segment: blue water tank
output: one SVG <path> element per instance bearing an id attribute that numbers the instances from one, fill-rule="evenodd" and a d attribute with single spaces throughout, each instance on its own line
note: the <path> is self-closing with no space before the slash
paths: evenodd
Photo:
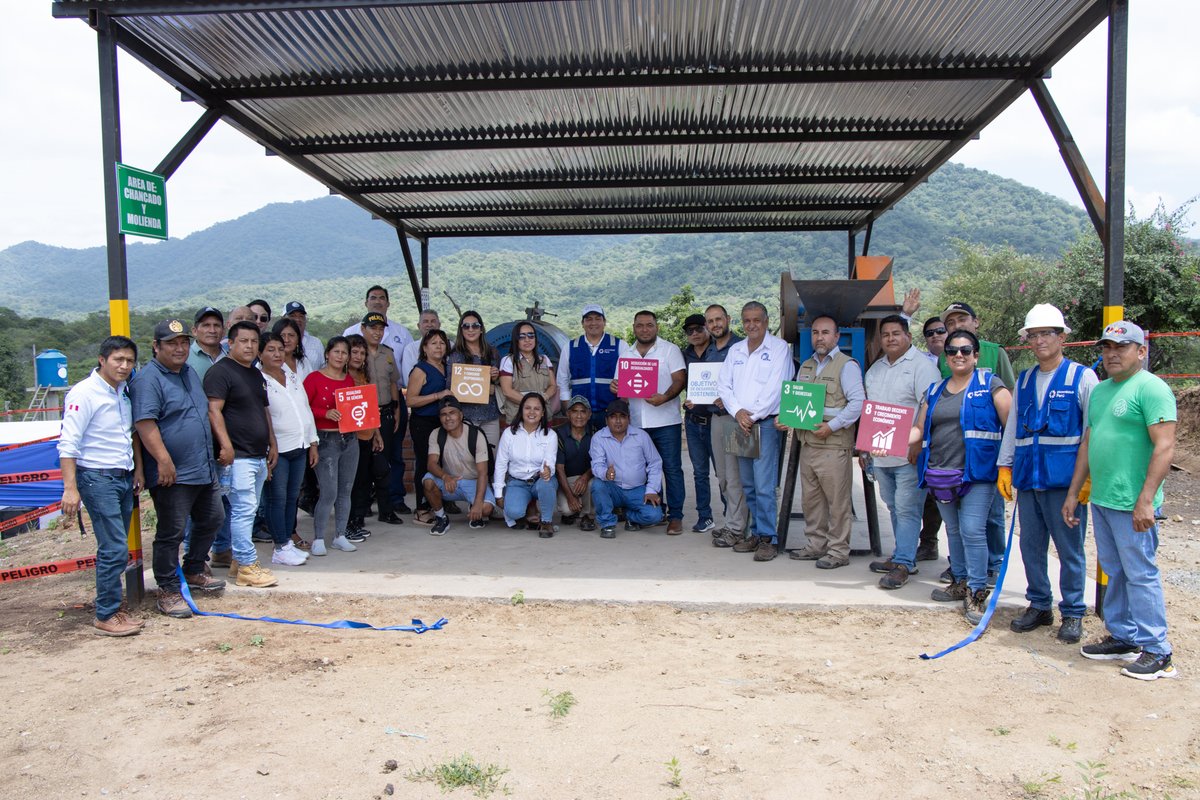
<path id="1" fill-rule="evenodd" d="M 35 373 L 37 386 L 64 387 L 68 386 L 67 358 L 65 354 L 55 349 L 48 349 L 37 355 L 35 359 Z"/>

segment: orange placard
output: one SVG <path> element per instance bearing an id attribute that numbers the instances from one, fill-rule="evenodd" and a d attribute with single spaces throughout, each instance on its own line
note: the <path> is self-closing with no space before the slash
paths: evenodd
<path id="1" fill-rule="evenodd" d="M 374 429 L 380 427 L 380 418 L 376 387 L 372 382 L 359 386 L 335 390 L 336 409 L 340 412 L 339 429 L 340 433 L 350 433 Z"/>
<path id="2" fill-rule="evenodd" d="M 878 279 L 888 269 L 887 283 L 868 304 L 867 308 L 881 306 L 894 306 L 896 303 L 894 287 L 894 280 L 889 269 L 893 263 L 893 257 L 881 255 L 875 256 L 855 256 L 855 278 L 862 280 Z"/>
<path id="3" fill-rule="evenodd" d="M 458 400 L 463 403 L 481 404 L 489 402 L 490 397 L 490 367 L 486 365 L 480 365 L 460 363 L 453 363 L 451 367 L 451 391 Z"/>

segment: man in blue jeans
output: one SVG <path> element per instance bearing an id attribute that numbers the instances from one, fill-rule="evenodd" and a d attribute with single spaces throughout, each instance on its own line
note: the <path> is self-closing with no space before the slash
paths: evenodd
<path id="1" fill-rule="evenodd" d="M 665 487 L 667 535 L 682 534 L 683 507 L 686 493 L 682 465 L 682 417 L 678 398 L 686 384 L 686 368 L 682 353 L 677 345 L 658 336 L 657 318 L 653 311 L 643 310 L 634 315 L 635 342 L 631 345 L 621 340 L 619 353 L 622 358 L 628 357 L 657 360 L 658 364 L 656 392 L 651 397 L 630 399 L 631 425 L 641 429 L 650 436 L 661 458 Z M 620 394 L 615 378 L 611 387 L 614 394 Z"/>
<path id="2" fill-rule="evenodd" d="M 278 453 L 269 413 L 265 378 L 254 365 L 258 355 L 260 335 L 257 326 L 248 322 L 239 322 L 230 328 L 229 357 L 211 366 L 204 379 L 204 391 L 208 399 L 208 414 L 219 464 L 222 469 L 222 484 L 227 487 L 230 509 L 235 578 L 237 585 L 263 588 L 276 585 L 277 581 L 271 571 L 261 566 L 251 537 L 259 499 L 269 470 L 274 466 Z"/>
<path id="3" fill-rule="evenodd" d="M 883 589 L 898 589 L 906 583 L 910 575 L 917 573 L 916 558 L 926 493 L 919 485 L 916 466 L 919 445 L 911 445 L 907 456 L 899 457 L 880 452 L 865 456 L 873 459 L 875 476 L 883 500 L 889 509 L 895 540 L 895 548 L 890 559 L 870 563 L 872 572 L 885 573 L 878 584 Z M 881 320 L 879 327 L 883 355 L 870 366 L 864 378 L 867 400 L 908 407 L 918 412 L 929 385 L 941 380 L 936 365 L 914 346 L 907 321 L 901 315 L 890 315 Z"/>
<path id="4" fill-rule="evenodd" d="M 618 398 L 609 402 L 606 411 L 606 426 L 593 434 L 590 452 L 593 477 L 591 491 L 602 538 L 615 538 L 616 508 L 624 506 L 626 514 L 625 530 L 634 531 L 662 520 L 661 497 L 660 493 L 663 476 L 662 460 L 653 442 L 645 431 L 630 425 L 630 410 L 627 400 Z"/>
<path id="5" fill-rule="evenodd" d="M 97 544 L 96 574 L 95 631 L 98 635 L 125 636 L 139 634 L 145 622 L 129 615 L 122 607 L 121 579 L 128 561 L 127 535 L 136 494 L 143 486 L 142 462 L 133 438 L 132 413 L 126 382 L 137 362 L 137 349 L 134 341 L 122 336 L 110 336 L 101 343 L 97 368 L 85 379 L 74 386 L 66 396 L 58 448 L 64 489 L 61 506 L 68 525 L 78 514 L 81 502 L 88 510 Z"/>
<path id="6" fill-rule="evenodd" d="M 1061 511 L 1073 475 L 1091 391 L 1099 382 L 1094 371 L 1063 357 L 1063 347 L 1070 332 L 1060 310 L 1049 304 L 1039 304 L 1030 309 L 1020 333 L 1031 345 L 1038 363 L 1018 375 L 1000 452 L 997 486 L 1002 498 L 1011 502 L 1015 493 L 1020 525 L 1020 550 L 1027 582 L 1028 608 L 1009 624 L 1014 632 L 1025 633 L 1053 624 L 1053 594 L 1048 572 L 1048 545 L 1053 540 L 1060 566 L 1059 576 L 1061 624 L 1056 638 L 1071 645 L 1080 641 L 1084 616 L 1086 504 L 1078 526 L 1066 526 Z M 1087 504 L 1088 484 L 1077 495 L 1080 503 Z"/>
<path id="7" fill-rule="evenodd" d="M 1173 393 L 1164 381 L 1141 368 L 1147 353 L 1144 331 L 1132 322 L 1118 321 L 1106 326 L 1099 341 L 1108 378 L 1093 389 L 1089 398 L 1088 423 L 1076 462 L 1074 475 L 1061 511 L 1065 524 L 1077 524 L 1078 495 L 1090 474 L 1092 484 L 1091 503 L 1098 558 L 1109 579 L 1102 615 L 1109 634 L 1104 640 L 1081 647 L 1081 654 L 1088 659 L 1134 662 L 1124 667 L 1121 674 L 1145 681 L 1176 677 L 1168 634 L 1161 576 L 1156 561 L 1158 534 L 1154 510 L 1163 503 L 1163 486 L 1175 449 L 1177 410 Z"/>
<path id="8" fill-rule="evenodd" d="M 752 301 L 742 306 L 741 319 L 746 338 L 731 347 L 718 376 L 718 391 L 724 407 L 734 419 L 742 437 L 759 440 L 759 456 L 738 456 L 741 482 L 749 511 L 754 521 L 755 535 L 745 538 L 731 548 L 735 553 L 754 552 L 754 561 L 771 561 L 777 556 L 777 493 L 780 433 L 775 426 L 782 394 L 782 383 L 793 376 L 795 369 L 789 345 L 783 340 L 768 333 L 768 311 L 762 303 Z"/>

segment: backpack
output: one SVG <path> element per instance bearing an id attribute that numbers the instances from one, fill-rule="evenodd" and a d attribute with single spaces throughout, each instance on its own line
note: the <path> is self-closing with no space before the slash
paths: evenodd
<path id="1" fill-rule="evenodd" d="M 483 432 L 475 425 L 464 420 L 463 425 L 467 430 L 467 442 L 469 454 L 473 459 L 477 459 L 478 449 L 478 442 Z M 448 435 L 444 427 L 439 427 L 437 434 L 437 440 L 439 452 L 438 459 L 439 467 L 444 468 L 443 458 Z M 493 469 L 493 461 L 494 455 L 489 441 L 488 444 L 488 465 L 487 469 L 489 480 Z"/>

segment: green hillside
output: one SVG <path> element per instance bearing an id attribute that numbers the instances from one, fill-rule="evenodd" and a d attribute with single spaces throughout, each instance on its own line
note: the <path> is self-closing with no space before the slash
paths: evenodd
<path id="1" fill-rule="evenodd" d="M 511 319 L 536 298 L 567 328 L 576 328 L 578 309 L 584 302 L 601 302 L 622 328 L 636 309 L 663 305 L 683 284 L 691 283 L 699 300 L 733 304 L 751 297 L 777 303 L 779 274 L 788 269 L 799 277 L 840 277 L 846 270 L 846 239 L 841 233 L 816 234 L 722 234 L 622 237 L 538 237 L 434 240 L 431 245 L 431 274 L 435 308 L 452 311 L 445 290 L 464 308 L 477 308 L 489 322 Z M 408 323 L 415 319 L 415 309 L 395 232 L 338 197 L 270 206 L 179 240 L 129 246 L 131 308 L 144 311 L 193 308 L 210 303 L 226 308 L 260 295 L 277 306 L 295 297 L 305 302 L 318 333 L 339 327 L 360 315 L 366 287 L 377 281 L 392 288 L 393 315 Z M 873 232 L 871 252 L 895 256 L 897 286 L 931 286 L 952 256 L 954 239 L 990 245 L 1011 244 L 1018 252 L 1053 258 L 1087 225 L 1085 214 L 1058 199 L 996 175 L 951 164 L 941 170 L 882 219 Z M 3 304 L 23 315 L 75 318 L 107 309 L 104 249 L 69 250 L 27 241 L 0 252 L 0 279 L 8 290 Z"/>

